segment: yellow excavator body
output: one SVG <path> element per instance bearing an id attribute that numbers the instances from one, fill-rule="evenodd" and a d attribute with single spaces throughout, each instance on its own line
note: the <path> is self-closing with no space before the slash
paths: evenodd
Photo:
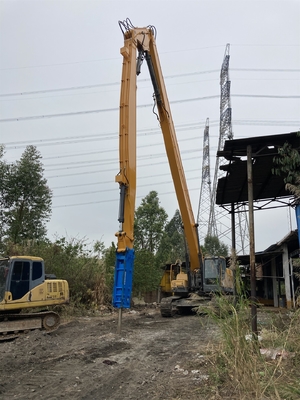
<path id="1" fill-rule="evenodd" d="M 28 256 L 14 256 L 0 259 L 0 333 L 5 334 L 40 328 L 49 331 L 55 330 L 59 324 L 59 315 L 53 311 L 33 312 L 19 313 L 24 309 L 46 309 L 50 306 L 61 305 L 69 302 L 69 288 L 67 280 L 56 279 L 54 275 L 46 275 L 43 258 Z"/>

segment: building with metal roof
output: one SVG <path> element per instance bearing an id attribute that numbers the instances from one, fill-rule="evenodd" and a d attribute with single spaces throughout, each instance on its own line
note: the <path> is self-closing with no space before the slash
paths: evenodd
<path id="1" fill-rule="evenodd" d="M 276 175 L 273 170 L 276 166 L 273 159 L 280 154 L 278 150 L 287 142 L 300 153 L 300 136 L 298 131 L 289 133 L 241 139 L 227 140 L 222 151 L 218 151 L 217 156 L 225 158 L 229 163 L 221 167 L 226 175 L 218 180 L 216 200 L 216 204 L 222 207 L 232 214 L 233 249 L 235 241 L 234 215 L 243 209 L 247 209 L 251 220 L 251 212 L 258 210 L 296 205 L 295 198 L 291 193 L 287 191 L 283 175 Z M 251 283 L 251 297 L 256 296 L 261 302 L 277 307 L 286 303 L 288 307 L 295 306 L 295 286 L 299 286 L 299 282 L 295 278 L 291 262 L 292 256 L 299 257 L 300 240 L 296 230 L 289 233 L 279 242 L 271 245 L 263 252 L 255 253 L 254 239 L 252 249 L 250 240 L 250 255 L 239 256 L 240 263 L 250 266 L 249 276 Z M 250 236 L 254 237 L 254 224 L 249 223 Z"/>

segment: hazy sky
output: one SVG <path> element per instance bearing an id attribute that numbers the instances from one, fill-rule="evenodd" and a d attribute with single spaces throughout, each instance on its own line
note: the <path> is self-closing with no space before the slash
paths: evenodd
<path id="1" fill-rule="evenodd" d="M 206 118 L 210 118 L 211 172 L 213 176 L 219 132 L 220 95 L 219 76 L 226 45 L 230 43 L 230 67 L 232 118 L 234 139 L 291 132 L 300 128 L 300 0 L 264 1 L 212 1 L 165 0 L 153 1 L 46 1 L 2 1 L 0 3 L 0 99 L 1 103 L 0 124 L 0 142 L 6 145 L 6 161 L 18 160 L 27 144 L 34 144 L 42 154 L 46 177 L 53 192 L 53 212 L 47 235 L 53 240 L 55 235 L 82 238 L 87 238 L 89 243 L 101 239 L 108 246 L 115 238 L 114 234 L 118 229 L 118 209 L 119 189 L 114 180 L 119 168 L 118 151 L 118 114 L 122 60 L 120 49 L 123 45 L 123 37 L 117 22 L 129 17 L 134 25 L 140 27 L 154 25 L 158 31 L 156 41 L 171 107 L 195 216 L 197 215 L 202 168 L 203 132 Z M 143 65 L 142 72 L 138 79 L 138 162 L 137 205 L 152 190 L 156 190 L 162 204 L 171 219 L 178 207 L 160 130 L 155 116 L 152 112 L 152 89 L 146 65 Z M 284 208 L 255 213 L 256 250 L 260 251 L 284 237 L 290 230 L 288 209 Z M 292 228 L 296 228 L 294 211 L 291 216 Z"/>

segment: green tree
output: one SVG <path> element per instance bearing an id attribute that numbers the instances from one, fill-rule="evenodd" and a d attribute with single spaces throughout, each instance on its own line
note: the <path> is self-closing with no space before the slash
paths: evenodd
<path id="1" fill-rule="evenodd" d="M 114 242 L 112 242 L 110 247 L 106 248 L 103 253 L 103 257 L 104 267 L 106 272 L 105 274 L 105 278 L 107 286 L 109 289 L 110 293 L 112 293 L 113 284 L 114 280 L 114 271 L 116 260 L 116 247 Z"/>
<path id="2" fill-rule="evenodd" d="M 107 268 L 116 266 L 115 265 L 116 259 L 116 246 L 114 242 L 112 242 L 110 247 L 106 248 L 104 251 L 104 262 Z"/>
<path id="3" fill-rule="evenodd" d="M 284 181 L 286 184 L 286 189 L 293 194 L 299 202 L 300 196 L 300 154 L 299 149 L 293 148 L 290 143 L 286 142 L 282 147 L 278 148 L 278 155 L 273 158 L 274 167 L 271 172 L 276 175 L 284 175 Z M 300 131 L 296 134 L 300 137 Z"/>
<path id="4" fill-rule="evenodd" d="M 228 255 L 228 246 L 221 242 L 216 236 L 212 236 L 208 235 L 207 237 L 206 235 L 204 242 L 204 246 L 202 247 L 202 251 L 204 256 L 220 256 L 227 257 Z"/>
<path id="5" fill-rule="evenodd" d="M 4 230 L 3 235 L 6 241 L 11 241 L 14 243 L 20 243 L 25 240 L 32 239 L 43 240 L 46 236 L 46 222 L 50 219 L 52 199 L 52 193 L 43 174 L 44 171 L 41 159 L 41 155 L 37 150 L 35 146 L 27 146 L 19 161 L 9 165 L 2 163 L 1 168 L 2 172 L 1 180 L 4 180 L 3 195 L 4 202 L 1 206 L 1 214 L 3 221 Z"/>
<path id="6" fill-rule="evenodd" d="M 134 273 L 133 278 L 133 294 L 139 296 L 144 293 L 157 289 L 161 278 L 162 273 L 160 269 L 157 265 L 155 256 L 149 251 L 145 249 L 135 251 Z"/>
<path id="7" fill-rule="evenodd" d="M 103 241 L 101 240 L 97 240 L 94 244 L 93 249 L 95 253 L 96 253 L 99 259 L 101 259 L 101 256 L 104 255 L 105 249 L 105 245 Z"/>
<path id="8" fill-rule="evenodd" d="M 155 255 L 161 242 L 164 233 L 164 229 L 167 221 L 167 213 L 159 204 L 158 195 L 156 191 L 151 191 L 142 201 L 135 213 L 134 236 L 135 259 L 134 263 L 133 292 L 136 295 L 157 289 L 161 275 Z"/>
<path id="9" fill-rule="evenodd" d="M 178 259 L 185 260 L 185 251 L 184 234 L 181 216 L 179 210 L 176 211 L 172 219 L 166 224 L 163 236 L 157 252 L 157 261 L 162 265 L 169 263 L 174 263 Z"/>
<path id="10" fill-rule="evenodd" d="M 295 180 L 295 184 L 287 183 L 286 185 L 286 189 L 292 193 L 299 202 L 300 198 L 300 173 L 299 175 Z"/>
<path id="11" fill-rule="evenodd" d="M 8 182 L 7 184 L 8 172 L 9 166 L 8 165 L 3 158 L 4 154 L 4 146 L 0 145 L 0 248 L 1 246 L 2 248 L 4 239 L 5 233 L 6 218 L 5 211 L 7 208 L 7 194 Z"/>
<path id="12" fill-rule="evenodd" d="M 156 191 L 151 191 L 142 201 L 140 206 L 137 209 L 135 213 L 134 234 L 135 239 L 134 242 L 134 246 L 136 250 L 146 250 L 154 254 L 156 253 L 162 238 L 166 222 L 168 217 L 166 212 L 159 204 L 158 195 Z"/>
<path id="13" fill-rule="evenodd" d="M 278 155 L 274 157 L 273 161 L 274 165 L 273 170 L 272 168 L 272 173 L 276 175 L 284 175 L 284 183 L 292 185 L 299 185 L 300 173 L 300 154 L 298 149 L 292 147 L 290 143 L 286 142 L 282 147 L 278 148 Z M 300 132 L 298 132 L 297 136 L 300 136 Z"/>

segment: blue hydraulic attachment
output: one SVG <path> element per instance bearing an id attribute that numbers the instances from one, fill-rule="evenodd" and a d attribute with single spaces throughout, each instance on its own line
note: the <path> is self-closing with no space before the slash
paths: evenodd
<path id="1" fill-rule="evenodd" d="M 132 286 L 134 263 L 134 249 L 126 248 L 126 252 L 116 252 L 116 259 L 114 279 L 113 296 L 113 306 L 116 308 L 130 308 L 131 302 Z"/>

